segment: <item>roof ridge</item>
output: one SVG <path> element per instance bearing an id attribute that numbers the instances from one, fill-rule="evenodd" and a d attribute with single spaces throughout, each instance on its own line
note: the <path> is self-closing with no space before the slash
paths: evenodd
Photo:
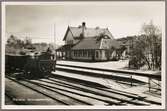
<path id="1" fill-rule="evenodd" d="M 96 27 L 86 27 L 86 29 L 93 29 L 99 30 L 99 29 L 108 30 L 108 28 L 105 28 L 101 27 L 103 28 L 99 27 L 98 29 Z M 80 27 L 70 26 L 68 27 L 71 28 L 78 28 Z"/>

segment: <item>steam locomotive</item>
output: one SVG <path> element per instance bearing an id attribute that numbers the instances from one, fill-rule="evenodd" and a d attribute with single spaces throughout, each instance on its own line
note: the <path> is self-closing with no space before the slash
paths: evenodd
<path id="1" fill-rule="evenodd" d="M 47 50 L 47 51 L 39 53 L 32 52 L 32 53 L 27 55 L 26 53 L 25 55 L 19 54 L 5 54 L 5 73 L 17 72 L 21 72 L 15 77 L 20 78 L 39 78 L 48 76 L 52 71 L 55 71 L 56 59 L 55 54 L 54 54 L 49 50 Z"/>

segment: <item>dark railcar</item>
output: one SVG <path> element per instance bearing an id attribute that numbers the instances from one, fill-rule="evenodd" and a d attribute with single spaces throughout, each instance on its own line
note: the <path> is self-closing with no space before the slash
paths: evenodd
<path id="1" fill-rule="evenodd" d="M 28 55 L 24 55 L 14 54 L 6 54 L 5 57 L 5 70 L 6 72 L 21 71 L 24 69 L 24 65 L 27 63 L 27 59 L 30 57 Z"/>
<path id="2" fill-rule="evenodd" d="M 26 78 L 32 78 L 43 77 L 49 75 L 52 71 L 56 71 L 55 70 L 56 61 L 53 54 L 46 52 L 41 53 L 43 54 L 37 54 L 33 53 L 33 55 L 22 55 L 6 54 L 5 57 L 5 68 L 6 72 L 12 72 L 10 71 L 14 72 L 21 71 L 23 72 L 22 75 L 18 75 L 18 77 L 22 77 L 24 76 Z"/>

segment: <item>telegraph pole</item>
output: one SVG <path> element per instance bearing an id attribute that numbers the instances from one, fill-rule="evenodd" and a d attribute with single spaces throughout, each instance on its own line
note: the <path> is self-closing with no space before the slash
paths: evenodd
<path id="1" fill-rule="evenodd" d="M 56 23 L 54 23 L 54 44 L 56 44 Z"/>
<path id="2" fill-rule="evenodd" d="M 54 23 L 54 43 L 56 49 L 56 23 Z M 55 57 L 57 61 L 57 52 L 55 48 L 55 55 L 56 53 Z"/>

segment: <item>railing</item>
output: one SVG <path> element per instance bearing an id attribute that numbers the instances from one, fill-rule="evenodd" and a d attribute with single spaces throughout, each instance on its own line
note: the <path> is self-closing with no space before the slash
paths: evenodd
<path id="1" fill-rule="evenodd" d="M 93 74 L 94 73 L 96 76 L 97 72 L 96 73 L 94 72 L 93 71 L 93 70 L 96 71 L 102 71 L 105 76 L 109 76 L 111 75 L 107 75 L 103 72 L 112 72 L 123 75 L 128 75 L 130 78 L 130 85 L 133 86 L 133 79 L 132 75 L 140 76 L 143 77 L 147 77 L 148 79 L 148 87 L 150 92 L 152 88 L 153 89 L 154 89 L 156 88 L 152 87 L 151 83 L 153 83 L 154 80 L 159 81 L 156 83 L 154 82 L 158 87 L 157 89 L 161 90 L 160 89 L 161 73 L 161 71 L 156 72 L 152 73 L 154 72 L 138 72 L 130 70 L 126 70 L 118 69 L 120 70 L 116 69 L 105 69 L 99 68 L 87 67 L 81 66 L 69 65 L 61 64 L 57 64 L 55 65 L 61 66 L 74 68 L 78 68 L 83 69 L 92 70 L 92 71 Z M 79 70 L 82 72 L 84 71 Z"/>

